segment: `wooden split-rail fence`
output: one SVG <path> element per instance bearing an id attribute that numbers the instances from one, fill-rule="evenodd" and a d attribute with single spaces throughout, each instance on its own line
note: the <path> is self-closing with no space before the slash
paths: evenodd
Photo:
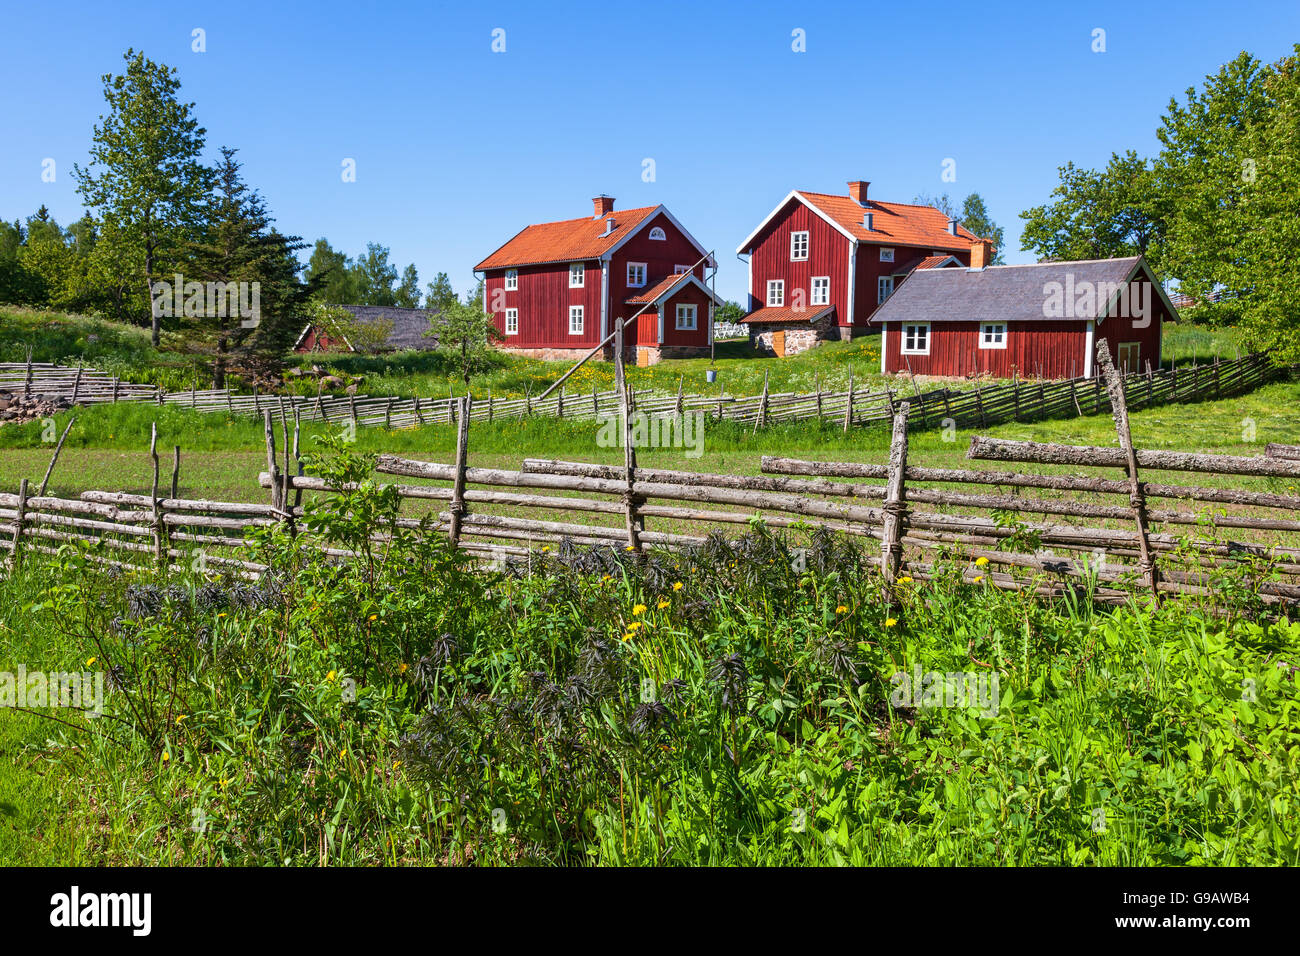
<path id="1" fill-rule="evenodd" d="M 1100 377 L 1051 381 L 1015 378 L 1010 382 L 957 389 L 868 389 L 856 385 L 850 372 L 847 389 L 804 392 L 771 392 L 765 380 L 762 392 L 749 396 L 728 395 L 722 385 L 717 395 L 685 394 L 681 382 L 676 392 L 632 389 L 630 399 L 633 410 L 652 419 L 699 413 L 713 420 L 728 420 L 760 428 L 770 424 L 821 419 L 849 427 L 892 422 L 903 400 L 911 407 L 911 428 L 983 428 L 1006 422 L 1080 416 L 1110 411 L 1113 405 Z M 119 378 L 87 368 L 23 363 L 0 364 L 0 391 L 68 399 L 74 404 L 126 401 L 187 406 L 198 410 L 261 417 L 267 411 L 305 421 L 401 428 L 440 423 L 455 424 L 461 397 L 427 398 L 394 396 L 238 394 L 226 389 L 167 392 L 159 387 L 122 382 Z M 1264 352 L 1233 360 L 1134 372 L 1123 376 L 1126 405 L 1135 409 L 1233 396 L 1253 390 L 1288 371 L 1272 363 Z M 473 396 L 470 415 L 477 421 L 512 420 L 534 416 L 597 418 L 618 415 L 622 398 L 617 390 L 577 392 L 560 389 L 542 399 Z"/>

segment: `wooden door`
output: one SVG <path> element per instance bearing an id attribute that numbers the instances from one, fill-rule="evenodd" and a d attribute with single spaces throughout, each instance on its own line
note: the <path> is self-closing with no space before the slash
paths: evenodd
<path id="1" fill-rule="evenodd" d="M 785 357 L 785 329 L 773 331 L 772 341 L 774 354 L 778 357 Z"/>

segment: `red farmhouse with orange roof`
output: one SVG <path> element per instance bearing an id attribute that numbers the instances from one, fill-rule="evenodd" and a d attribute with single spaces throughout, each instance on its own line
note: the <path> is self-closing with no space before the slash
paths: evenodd
<path id="1" fill-rule="evenodd" d="M 580 358 L 612 332 L 616 319 L 635 320 L 625 333 L 625 356 L 645 365 L 667 358 L 707 355 L 711 342 L 714 306 L 722 304 L 704 283 L 706 269 L 716 268 L 706 251 L 662 205 L 615 211 L 613 198 L 601 195 L 593 199 L 594 213 L 588 217 L 528 226 L 474 267 L 484 278 L 484 307 L 504 337 L 502 347 L 545 359 Z"/>
<path id="2" fill-rule="evenodd" d="M 793 354 L 834 336 L 844 339 L 871 331 L 867 320 L 907 275 L 918 269 L 987 266 L 995 254 L 991 243 L 975 235 L 935 207 L 869 200 L 867 181 L 850 181 L 848 196 L 793 190 L 736 249 L 739 256 L 749 256 L 748 315 L 742 320 L 749 328 L 751 344 L 780 356 Z"/>

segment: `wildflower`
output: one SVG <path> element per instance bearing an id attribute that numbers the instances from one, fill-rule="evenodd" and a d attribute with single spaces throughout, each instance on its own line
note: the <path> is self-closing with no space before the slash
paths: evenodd
<path id="1" fill-rule="evenodd" d="M 396 770 L 400 768 L 402 764 L 402 761 L 398 760 L 393 763 L 393 770 Z"/>
<path id="2" fill-rule="evenodd" d="M 622 639 L 624 642 L 628 641 L 632 639 L 636 636 L 634 632 L 628 632 L 623 635 Z"/>
<path id="3" fill-rule="evenodd" d="M 336 671 L 332 670 L 327 673 L 326 678 L 326 682 L 332 682 L 336 679 L 337 675 Z"/>
<path id="4" fill-rule="evenodd" d="M 542 552 L 547 552 L 550 550 L 549 546 L 544 546 L 541 548 Z"/>
<path id="5" fill-rule="evenodd" d="M 187 719 L 187 715 L 181 714 L 176 717 L 175 721 L 179 726 L 183 721 Z"/>
<path id="6" fill-rule="evenodd" d="M 884 623 L 886 627 L 894 627 L 897 623 L 897 619 L 892 617 L 886 619 Z"/>
<path id="7" fill-rule="evenodd" d="M 637 604 L 633 607 L 632 612 L 634 616 L 638 616 L 644 613 L 647 609 L 646 605 L 642 604 Z"/>
<path id="8" fill-rule="evenodd" d="M 225 618 L 228 615 L 224 612 L 221 612 L 216 615 L 217 619 Z"/>
<path id="9" fill-rule="evenodd" d="M 369 616 L 368 620 L 372 622 L 377 620 L 377 614 L 373 614 Z"/>
<path id="10" fill-rule="evenodd" d="M 97 658 L 91 656 L 86 662 L 86 666 L 88 667 L 94 664 Z"/>
<path id="11" fill-rule="evenodd" d="M 163 762 L 167 762 L 171 759 L 167 752 L 163 752 L 162 756 L 161 758 Z"/>
<path id="12" fill-rule="evenodd" d="M 657 604 L 657 609 L 663 609 L 671 606 L 671 602 L 666 599 L 661 599 Z"/>
<path id="13" fill-rule="evenodd" d="M 682 590 L 684 584 L 680 581 L 672 583 L 672 590 L 676 592 Z"/>
<path id="14" fill-rule="evenodd" d="M 406 662 L 402 662 L 399 666 L 399 673 L 405 673 L 408 669 L 408 665 Z"/>
<path id="15" fill-rule="evenodd" d="M 974 565 L 981 567 L 987 565 L 989 562 L 989 558 L 982 556 L 977 558 Z"/>
<path id="16" fill-rule="evenodd" d="M 898 578 L 898 583 L 912 583 L 913 579 L 909 576 L 905 575 Z"/>
<path id="17" fill-rule="evenodd" d="M 219 782 L 219 786 L 224 789 L 228 786 L 229 782 L 228 778 L 221 778 Z"/>
<path id="18" fill-rule="evenodd" d="M 634 546 L 630 545 L 629 545 L 625 547 L 625 551 L 630 552 L 635 550 Z"/>
<path id="19" fill-rule="evenodd" d="M 639 629 L 643 626 L 643 622 L 633 622 L 627 626 L 627 631 L 635 631 Z"/>
<path id="20" fill-rule="evenodd" d="M 840 614 L 846 613 L 848 609 L 845 605 L 838 605 L 835 610 L 835 613 Z"/>
<path id="21" fill-rule="evenodd" d="M 345 748 L 340 751 L 340 758 L 346 758 L 348 753 L 347 749 Z"/>

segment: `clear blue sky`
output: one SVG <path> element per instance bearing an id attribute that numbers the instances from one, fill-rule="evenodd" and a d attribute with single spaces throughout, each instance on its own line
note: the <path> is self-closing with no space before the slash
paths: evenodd
<path id="1" fill-rule="evenodd" d="M 1018 212 L 1046 200 L 1063 163 L 1102 165 L 1112 150 L 1156 151 L 1154 131 L 1168 101 L 1244 49 L 1267 61 L 1285 54 L 1300 35 L 1300 3 L 951 3 L 929 4 L 672 2 L 643 4 L 273 2 L 21 4 L 8 0 L 0 29 L 0 218 L 28 217 L 43 202 L 65 226 L 83 212 L 71 176 L 73 162 L 85 163 L 93 125 L 103 107 L 101 74 L 120 71 L 128 46 L 176 68 L 214 154 L 218 145 L 238 146 L 248 181 L 263 193 L 283 230 L 357 254 L 372 240 L 388 245 L 399 268 L 414 261 L 423 284 L 443 270 L 461 291 L 473 285 L 472 265 L 528 223 L 588 215 L 592 195 L 608 192 L 622 208 L 664 202 L 699 240 L 719 253 L 718 291 L 736 300 L 744 293 L 745 269 L 732 250 L 792 187 L 839 192 L 847 179 L 867 178 L 874 198 L 908 202 L 918 193 L 982 194 L 1007 234 L 1007 261 L 1020 262 Z M 356 159 L 357 182 L 341 182 L 343 159 Z M 940 181 L 944 159 L 956 159 L 956 183 Z M 1091 52 L 1093 29 L 1106 30 L 1106 53 Z M 194 28 L 206 30 L 206 53 L 191 52 Z M 41 182 L 43 159 L 56 160 L 56 182 Z M 806 53 L 791 51 L 794 29 L 806 31 Z M 655 159 L 656 182 L 642 182 L 643 159 Z M 506 52 L 490 50 L 495 28 L 505 29 Z"/>

